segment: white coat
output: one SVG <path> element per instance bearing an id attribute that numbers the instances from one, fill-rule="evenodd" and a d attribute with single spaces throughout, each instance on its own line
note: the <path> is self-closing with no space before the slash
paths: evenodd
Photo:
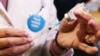
<path id="1" fill-rule="evenodd" d="M 35 41 L 35 45 L 33 45 L 33 47 L 29 49 L 29 50 L 25 52 L 18 56 L 50 56 L 49 48 L 51 40 L 54 39 L 57 31 L 56 27 L 57 28 L 58 21 L 59 22 L 56 16 L 56 10 L 53 3 L 53 0 L 8 0 L 8 5 L 7 10 L 9 17 L 10 22 L 13 24 L 14 28 L 22 29 L 25 30 L 29 33 L 33 40 L 34 43 Z M 68 56 L 71 56 L 71 51 L 69 51 L 68 54 Z"/>

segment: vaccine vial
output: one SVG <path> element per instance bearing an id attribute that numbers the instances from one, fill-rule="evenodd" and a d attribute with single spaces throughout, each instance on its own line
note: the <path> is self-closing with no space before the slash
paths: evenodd
<path id="1" fill-rule="evenodd" d="M 68 21 L 77 20 L 77 19 L 74 14 L 74 10 L 81 9 L 87 12 L 89 12 L 89 10 L 87 10 L 86 6 L 85 8 L 85 3 L 78 3 L 77 5 L 72 8 L 69 12 L 64 15 Z"/>

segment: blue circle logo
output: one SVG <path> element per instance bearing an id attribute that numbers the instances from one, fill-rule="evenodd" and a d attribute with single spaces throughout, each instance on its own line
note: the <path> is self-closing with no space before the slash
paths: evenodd
<path id="1" fill-rule="evenodd" d="M 45 24 L 45 21 L 43 17 L 39 15 L 35 15 L 37 14 L 33 15 L 32 15 L 28 18 L 27 23 L 29 29 L 34 32 L 37 32 L 43 29 Z"/>

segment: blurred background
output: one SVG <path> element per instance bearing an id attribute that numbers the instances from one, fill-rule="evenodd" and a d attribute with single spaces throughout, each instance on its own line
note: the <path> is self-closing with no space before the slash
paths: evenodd
<path id="1" fill-rule="evenodd" d="M 87 9 L 91 11 L 89 12 L 94 16 L 97 23 L 100 24 L 100 0 L 91 0 L 86 6 Z M 98 45 L 99 51 L 99 53 L 98 51 L 97 56 L 100 56 L 100 42 L 96 43 L 97 47 Z"/>
<path id="2" fill-rule="evenodd" d="M 89 11 L 90 9 L 90 13 L 95 17 L 95 20 L 98 21 L 96 22 L 100 24 L 100 0 L 92 0 L 88 3 L 87 4 L 86 6 Z"/>
<path id="3" fill-rule="evenodd" d="M 100 8 L 100 0 L 92 0 L 87 4 L 87 8 L 91 10 L 99 10 Z"/>

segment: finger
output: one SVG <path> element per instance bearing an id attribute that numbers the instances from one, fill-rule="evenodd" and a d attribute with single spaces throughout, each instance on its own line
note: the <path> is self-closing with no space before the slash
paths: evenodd
<path id="1" fill-rule="evenodd" d="M 29 43 L 27 44 L 18 46 L 14 46 L 6 49 L 0 50 L 0 56 L 10 56 L 19 54 L 29 49 L 32 45 L 33 44 Z"/>
<path id="2" fill-rule="evenodd" d="M 98 31 L 95 36 L 96 36 L 96 39 L 100 41 L 100 30 L 98 30 Z"/>
<path id="3" fill-rule="evenodd" d="M 75 21 L 69 21 L 71 22 L 68 21 L 64 18 L 61 23 L 60 27 L 60 31 L 63 32 L 68 32 L 73 30 L 77 24 L 77 21 L 73 20 Z"/>
<path id="4" fill-rule="evenodd" d="M 84 43 L 80 43 L 78 47 L 78 49 L 79 49 L 86 52 L 86 53 L 93 54 L 97 52 L 98 50 L 98 48 L 94 46 L 90 46 Z"/>
<path id="5" fill-rule="evenodd" d="M 25 36 L 27 37 L 28 35 L 25 31 L 17 29 L 9 28 L 2 28 L 4 29 L 0 29 L 0 37 L 5 37 L 10 36 L 8 37 L 12 36 L 10 37 L 15 36 L 17 37 L 20 36 L 22 37 Z"/>
<path id="6" fill-rule="evenodd" d="M 82 23 L 80 23 L 80 27 L 78 31 L 77 32 L 77 36 L 79 40 L 84 42 L 85 40 L 85 38 L 84 38 L 87 34 L 86 25 L 85 25 Z"/>
<path id="7" fill-rule="evenodd" d="M 87 12 L 84 12 L 84 11 L 80 9 L 81 10 L 77 10 L 75 11 L 75 15 L 78 19 L 79 17 L 79 19 L 82 23 L 87 24 L 89 29 L 88 28 L 88 32 L 91 32 L 96 33 L 100 27 L 97 25 L 92 15 Z"/>
<path id="8" fill-rule="evenodd" d="M 92 18 L 93 20 L 93 16 L 87 12 L 83 11 L 82 9 L 78 9 L 77 11 L 76 9 L 74 13 L 77 18 L 79 18 L 79 20 L 80 20 L 87 24 Z"/>
<path id="9" fill-rule="evenodd" d="M 83 41 L 84 43 L 85 39 L 86 38 L 84 38 L 87 34 L 81 30 L 80 30 L 78 31 L 77 32 L 77 36 L 79 41 Z"/>
<path id="10" fill-rule="evenodd" d="M 98 31 L 96 35 L 92 35 L 90 34 L 85 37 L 87 43 L 95 43 L 99 41 L 100 41 L 100 31 Z"/>
<path id="11" fill-rule="evenodd" d="M 87 35 L 85 38 L 86 42 L 89 43 L 95 43 L 99 41 L 94 35 Z"/>
<path id="12" fill-rule="evenodd" d="M 94 32 L 94 34 L 96 34 L 100 28 L 98 24 L 95 24 L 97 23 L 93 20 L 90 20 L 88 23 L 88 32 L 91 32 L 89 33 Z"/>
<path id="13" fill-rule="evenodd" d="M 22 38 L 18 37 L 10 37 L 8 38 L 1 38 L 0 41 L 0 48 L 3 49 L 1 48 L 5 48 L 15 45 L 20 45 L 25 44 L 33 41 L 32 40 L 31 38 L 20 37 Z"/>

